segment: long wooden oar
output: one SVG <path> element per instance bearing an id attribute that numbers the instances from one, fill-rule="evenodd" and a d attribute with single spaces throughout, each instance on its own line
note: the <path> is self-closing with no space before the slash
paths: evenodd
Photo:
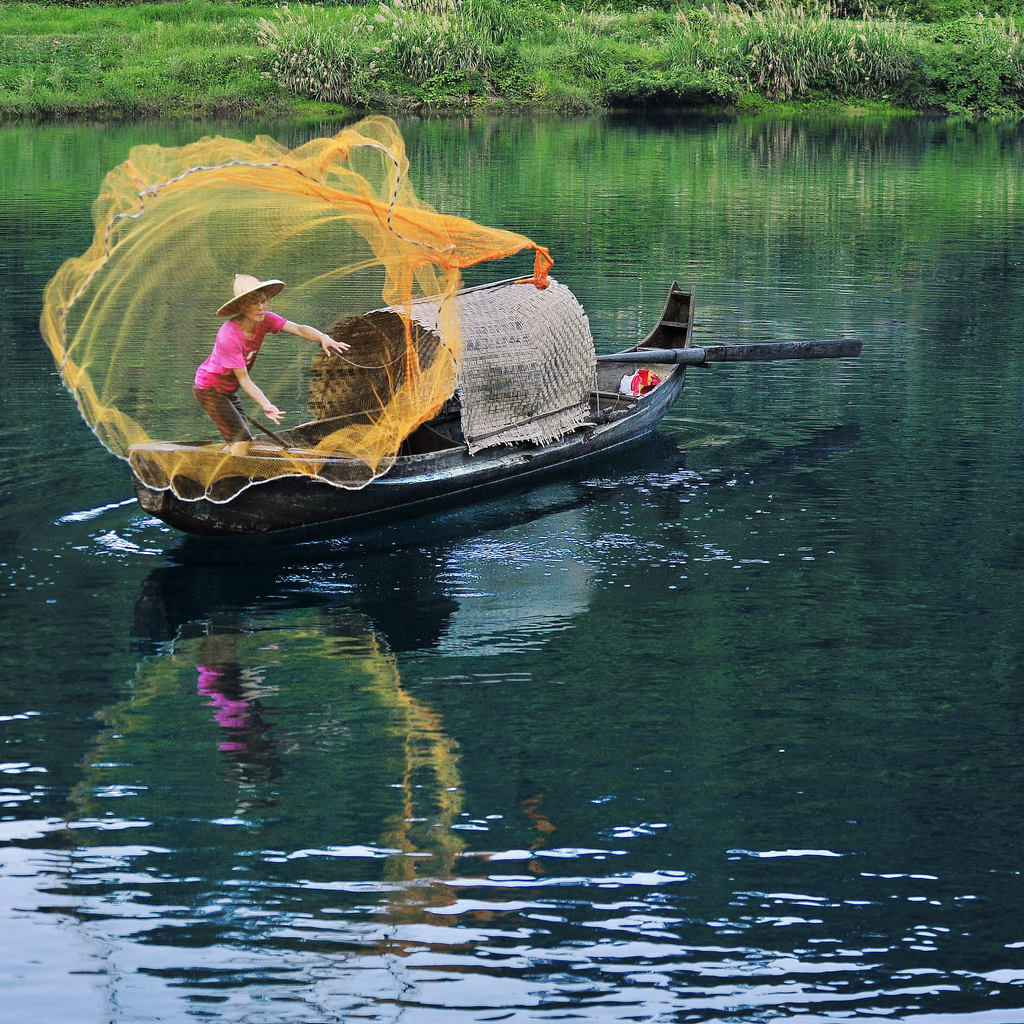
<path id="1" fill-rule="evenodd" d="M 275 441 L 278 445 L 284 449 L 289 447 L 288 443 L 279 435 L 264 426 L 244 412 L 243 414 L 250 425 L 268 436 Z"/>
<path id="2" fill-rule="evenodd" d="M 666 364 L 703 365 L 713 362 L 744 361 L 763 361 L 787 359 L 843 358 L 860 356 L 863 342 L 855 337 L 843 339 L 755 344 L 715 345 L 665 349 L 641 349 L 596 356 L 599 362 L 609 362 Z"/>

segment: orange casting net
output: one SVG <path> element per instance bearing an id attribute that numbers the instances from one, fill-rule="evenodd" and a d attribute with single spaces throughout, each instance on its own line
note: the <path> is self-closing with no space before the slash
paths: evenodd
<path id="1" fill-rule="evenodd" d="M 461 285 L 461 269 L 528 249 L 535 252 L 533 282 L 544 288 L 551 260 L 546 250 L 521 235 L 438 213 L 413 194 L 403 139 L 392 120 L 373 116 L 339 132 L 289 150 L 266 136 L 247 142 L 223 137 L 207 138 L 182 147 L 140 146 L 107 175 L 93 207 L 95 234 L 87 253 L 64 263 L 45 290 L 41 329 L 66 385 L 98 439 L 152 487 L 173 488 L 181 497 L 226 500 L 250 483 L 290 474 L 312 475 L 338 485 L 357 488 L 387 470 L 404 439 L 438 411 L 455 390 L 463 345 L 452 297 Z M 287 287 L 270 301 L 270 309 L 296 324 L 310 324 L 352 344 L 344 356 L 346 408 L 333 407 L 331 418 L 304 427 L 284 446 L 255 432 L 253 441 L 227 446 L 190 393 L 196 368 L 208 355 L 221 320 L 216 311 L 230 297 L 235 272 L 285 280 Z M 317 405 L 309 393 L 319 346 L 283 332 L 268 336 L 251 377 L 292 423 L 318 419 Z M 402 349 L 369 343 L 373 320 L 364 313 L 390 306 L 406 323 Z M 413 301 L 437 295 L 441 309 L 436 332 L 419 332 L 409 318 Z M 256 418 L 260 411 L 243 395 L 246 412 Z"/>

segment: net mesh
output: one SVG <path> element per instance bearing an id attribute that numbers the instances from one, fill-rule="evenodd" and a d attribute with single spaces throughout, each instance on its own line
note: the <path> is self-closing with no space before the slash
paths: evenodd
<path id="1" fill-rule="evenodd" d="M 66 385 L 98 439 L 150 487 L 173 489 L 181 498 L 225 501 L 252 483 L 296 473 L 347 487 L 360 487 L 388 469 L 405 438 L 437 412 L 455 391 L 465 336 L 454 297 L 467 267 L 527 250 L 535 252 L 532 283 L 544 289 L 551 260 L 546 250 L 522 235 L 439 213 L 414 195 L 403 138 L 389 118 L 370 117 L 328 138 L 318 138 L 290 150 L 266 136 L 247 141 L 213 136 L 182 147 L 138 146 L 105 179 L 93 207 L 94 237 L 88 252 L 65 263 L 46 287 L 40 327 Z M 216 432 L 190 393 L 196 368 L 209 354 L 236 271 L 264 279 L 281 278 L 287 287 L 270 301 L 271 309 L 293 323 L 314 325 L 351 345 L 348 353 L 331 357 L 348 375 L 333 372 L 329 408 L 317 380 L 319 346 L 289 334 L 269 335 L 251 374 L 269 400 L 305 426 L 272 438 L 258 432 L 250 442 L 202 441 Z M 427 296 L 436 307 L 435 330 L 423 330 L 412 316 L 413 305 Z M 402 330 L 379 330 L 381 303 Z"/>

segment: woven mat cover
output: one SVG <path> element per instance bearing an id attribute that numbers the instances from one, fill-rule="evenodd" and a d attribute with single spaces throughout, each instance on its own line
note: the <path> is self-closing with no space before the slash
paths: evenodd
<path id="1" fill-rule="evenodd" d="M 549 443 L 584 425 L 589 411 L 589 395 L 596 385 L 595 347 L 586 314 L 568 287 L 553 280 L 546 289 L 540 290 L 530 284 L 509 284 L 460 293 L 456 298 L 461 334 L 466 345 L 458 385 L 462 411 L 462 426 L 471 454 L 492 446 L 522 442 Z M 413 319 L 427 329 L 437 328 L 436 305 L 427 300 L 413 304 Z"/>

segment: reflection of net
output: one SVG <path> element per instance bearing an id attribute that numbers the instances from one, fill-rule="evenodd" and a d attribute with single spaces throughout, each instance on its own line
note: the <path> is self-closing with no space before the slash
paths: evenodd
<path id="1" fill-rule="evenodd" d="M 328 618 L 299 609 L 275 626 L 219 633 L 215 623 L 196 619 L 172 647 L 160 657 L 142 660 L 129 688 L 132 696 L 100 712 L 103 727 L 83 760 L 83 775 L 70 797 L 81 817 L 102 817 L 105 794 L 126 772 L 125 751 L 154 775 L 136 793 L 150 820 L 165 825 L 177 822 L 181 806 L 170 795 L 186 791 L 215 818 L 228 813 L 258 820 L 277 848 L 326 848 L 339 840 L 339 829 L 369 828 L 368 840 L 386 855 L 380 870 L 389 881 L 449 878 L 464 844 L 453 827 L 463 810 L 458 745 L 447 735 L 441 715 L 405 690 L 395 658 L 359 620 L 334 613 Z M 300 836 L 293 831 L 291 813 L 265 815 L 269 806 L 293 811 L 307 800 L 313 776 L 326 795 L 330 812 L 312 814 Z M 413 919 L 429 897 L 424 886 L 396 887 L 389 914 Z M 170 754 L 168 723 L 179 723 L 188 735 L 188 758 Z M 186 854 L 195 868 L 195 850 Z"/>
<path id="2" fill-rule="evenodd" d="M 461 268 L 529 249 L 536 251 L 535 280 L 543 286 L 550 261 L 545 251 L 523 236 L 436 213 L 416 198 L 408 182 L 404 142 L 391 120 L 376 117 L 290 150 L 263 136 L 248 143 L 217 136 L 178 148 L 141 146 L 107 176 L 94 206 L 95 235 L 87 253 L 64 264 L 46 289 L 41 328 L 66 384 L 97 437 L 153 488 L 172 487 L 181 497 L 226 500 L 251 482 L 292 474 L 315 476 L 343 486 L 360 486 L 387 469 L 404 439 L 441 407 L 454 391 L 463 345 L 452 296 L 459 287 Z M 348 383 L 327 397 L 319 394 L 312 366 L 318 348 L 287 334 L 268 337 L 252 375 L 274 405 L 301 416 L 309 403 L 313 416 L 325 421 L 285 448 L 261 440 L 229 450 L 224 444 L 160 442 L 212 435 L 211 426 L 190 395 L 195 367 L 207 356 L 220 321 L 215 311 L 228 297 L 235 271 L 284 279 L 288 287 L 271 301 L 271 309 L 293 321 L 321 326 L 350 341 Z M 412 302 L 426 295 L 440 297 L 439 338 L 409 328 Z M 374 339 L 373 310 L 383 302 L 403 321 L 398 338 Z"/>

